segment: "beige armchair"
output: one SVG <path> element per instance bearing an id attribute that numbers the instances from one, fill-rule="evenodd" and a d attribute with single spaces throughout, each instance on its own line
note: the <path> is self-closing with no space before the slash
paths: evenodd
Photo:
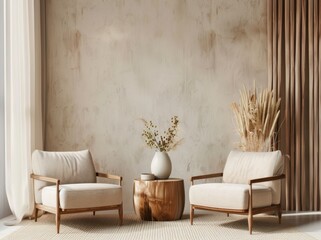
<path id="1" fill-rule="evenodd" d="M 34 181 L 35 203 L 35 221 L 37 221 L 38 210 L 42 210 L 56 215 L 56 223 L 57 233 L 59 233 L 60 223 L 60 217 L 62 214 L 83 212 L 92 211 L 95 216 L 95 211 L 117 209 L 119 214 L 120 224 L 121 226 L 123 219 L 122 189 L 121 184 L 123 178 L 119 176 L 96 172 L 93 163 L 91 154 L 88 150 L 73 152 L 51 152 L 35 150 L 32 155 L 32 163 L 33 173 L 31 177 Z M 96 177 L 108 178 L 118 182 L 118 184 L 101 183 L 97 183 Z"/>
<path id="2" fill-rule="evenodd" d="M 197 209 L 225 212 L 229 217 L 229 213 L 238 214 L 243 214 L 248 215 L 248 225 L 250 233 L 252 235 L 253 215 L 265 212 L 275 211 L 278 215 L 279 223 L 281 223 L 281 180 L 286 176 L 282 174 L 283 168 L 283 161 L 281 151 L 269 152 L 247 152 L 231 151 L 228 157 L 223 173 L 218 173 L 191 177 L 191 186 L 189 191 L 190 205 L 190 221 L 193 225 L 194 210 Z M 217 177 L 222 177 L 222 183 L 206 183 L 193 185 L 195 180 L 206 179 Z"/>

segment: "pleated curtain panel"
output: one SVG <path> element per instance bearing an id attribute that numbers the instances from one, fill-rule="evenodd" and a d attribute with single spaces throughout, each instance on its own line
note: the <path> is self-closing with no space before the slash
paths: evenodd
<path id="1" fill-rule="evenodd" d="M 34 204 L 34 199 L 30 177 L 31 169 L 31 154 L 34 149 L 42 149 L 42 138 L 41 89 L 41 65 L 40 60 L 41 56 L 40 47 L 40 0 L 4 0 L 5 17 L 4 18 L 4 41 L 5 45 L 4 50 L 4 55 L 5 114 L 5 168 L 6 191 L 10 208 L 16 219 L 6 224 L 8 225 L 18 223 L 24 217 L 32 215 Z"/>
<path id="2" fill-rule="evenodd" d="M 287 210 L 305 210 L 320 211 L 321 183 L 321 141 L 320 137 L 321 129 L 320 107 L 321 103 L 321 86 L 320 82 L 321 72 L 321 1 L 317 0 L 267 0 L 268 58 L 268 71 L 269 87 L 274 90 L 275 94 L 282 98 L 281 114 L 279 125 L 278 147 L 284 153 L 290 155 L 290 159 L 287 163 L 286 170 L 286 199 L 285 206 Z"/>

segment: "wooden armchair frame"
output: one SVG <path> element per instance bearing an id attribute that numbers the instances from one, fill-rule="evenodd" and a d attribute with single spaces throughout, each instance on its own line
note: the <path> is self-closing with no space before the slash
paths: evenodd
<path id="1" fill-rule="evenodd" d="M 252 234 L 253 219 L 253 215 L 261 213 L 274 211 L 278 214 L 279 223 L 281 223 L 281 219 L 282 213 L 281 204 L 273 204 L 270 206 L 265 207 L 253 208 L 253 202 L 252 185 L 255 183 L 266 182 L 270 181 L 281 180 L 285 178 L 285 174 L 278 175 L 269 177 L 267 177 L 248 180 L 249 188 L 249 198 L 248 209 L 241 210 L 218 208 L 203 206 L 196 205 L 190 204 L 190 222 L 193 226 L 194 210 L 196 209 L 207 210 L 227 213 L 228 217 L 230 213 L 235 214 L 239 214 L 248 215 L 248 225 L 250 234 Z M 194 181 L 197 180 L 213 178 L 222 177 L 224 173 L 214 173 L 210 174 L 195 176 L 191 177 L 190 182 L 191 180 L 191 185 L 194 185 Z"/>
<path id="2" fill-rule="evenodd" d="M 41 210 L 52 213 L 56 215 L 56 229 L 58 234 L 60 230 L 60 217 L 62 214 L 77 213 L 84 212 L 88 212 L 92 211 L 94 216 L 96 211 L 111 210 L 118 210 L 119 216 L 119 225 L 123 225 L 123 204 L 109 206 L 99 207 L 86 208 L 68 209 L 64 209 L 60 208 L 59 189 L 60 184 L 60 180 L 55 178 L 48 177 L 39 175 L 31 174 L 30 177 L 34 180 L 32 181 L 37 180 L 55 184 L 56 186 L 56 207 L 52 207 L 37 203 L 35 203 L 35 222 L 37 222 L 38 215 L 38 211 Z M 122 178 L 121 176 L 113 175 L 106 173 L 102 173 L 96 172 L 96 176 L 109 179 L 116 180 L 121 187 L 122 184 Z"/>

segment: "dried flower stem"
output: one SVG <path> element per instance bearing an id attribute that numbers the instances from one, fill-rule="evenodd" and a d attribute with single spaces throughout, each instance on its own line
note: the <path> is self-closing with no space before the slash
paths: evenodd
<path id="1" fill-rule="evenodd" d="M 273 139 L 275 133 L 275 129 L 280 112 L 280 103 L 281 99 L 276 100 L 273 95 L 273 91 L 266 89 L 257 94 L 257 91 L 254 86 L 254 92 L 249 91 L 244 87 L 240 94 L 241 97 L 240 104 L 232 103 L 232 108 L 235 118 L 238 132 L 241 138 L 240 145 L 239 147 L 244 151 L 271 151 Z"/>
<path id="2" fill-rule="evenodd" d="M 159 151 L 169 151 L 175 148 L 181 141 L 182 140 L 176 141 L 175 138 L 177 135 L 177 130 L 179 122 L 178 118 L 179 117 L 175 116 L 171 118 L 171 123 L 172 123 L 171 127 L 168 128 L 167 131 L 164 131 L 164 135 L 159 135 L 159 133 L 157 125 L 154 125 L 152 121 L 147 121 L 143 119 L 145 126 L 146 129 L 144 129 L 142 135 L 145 139 L 145 142 L 149 147 L 157 149 Z"/>

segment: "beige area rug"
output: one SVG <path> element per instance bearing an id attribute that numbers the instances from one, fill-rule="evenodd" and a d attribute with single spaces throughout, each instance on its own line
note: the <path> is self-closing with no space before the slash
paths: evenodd
<path id="1" fill-rule="evenodd" d="M 46 214 L 38 219 L 37 223 L 31 220 L 24 220 L 21 224 L 22 228 L 2 239 L 8 239 L 17 240 L 21 239 L 26 240 L 42 240 L 61 239 L 72 240 L 95 239 L 118 239 L 123 240 L 136 239 L 157 240 L 166 239 L 170 240 L 181 239 L 221 239 L 262 239 L 272 240 L 292 239 L 290 240 L 315 239 L 304 233 L 296 231 L 296 225 L 285 219 L 283 223 L 279 225 L 275 216 L 254 216 L 254 224 L 253 235 L 249 235 L 246 216 L 231 215 L 230 217 L 220 213 L 196 214 L 193 227 L 189 223 L 188 215 L 184 215 L 182 220 L 167 222 L 140 221 L 134 214 L 124 214 L 124 226 L 118 226 L 118 220 L 117 215 L 101 212 L 94 216 L 90 213 L 63 215 L 60 230 L 60 234 L 56 234 L 55 219 L 53 214 Z"/>

